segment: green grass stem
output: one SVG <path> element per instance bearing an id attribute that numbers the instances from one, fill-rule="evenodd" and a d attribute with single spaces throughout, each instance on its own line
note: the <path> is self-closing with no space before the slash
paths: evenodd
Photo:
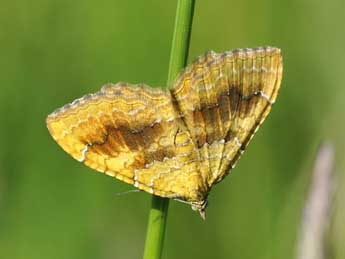
<path id="1" fill-rule="evenodd" d="M 186 66 L 188 54 L 189 46 L 192 24 L 195 0 L 178 0 L 172 44 L 169 67 L 167 85 L 171 85 L 182 68 Z M 160 259 L 162 254 L 168 209 L 169 203 L 169 199 L 163 198 L 156 196 L 152 196 L 152 205 L 149 214 L 147 232 L 144 251 L 144 259 Z"/>

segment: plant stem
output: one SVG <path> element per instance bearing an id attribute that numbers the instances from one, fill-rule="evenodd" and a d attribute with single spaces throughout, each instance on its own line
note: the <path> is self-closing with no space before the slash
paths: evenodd
<path id="1" fill-rule="evenodd" d="M 193 15 L 194 10 L 195 0 L 179 0 L 178 2 L 175 21 L 175 25 L 170 58 L 169 69 L 167 84 L 170 85 L 175 79 L 180 70 L 186 66 L 187 59 L 188 55 L 190 38 L 192 25 Z"/>
<path id="2" fill-rule="evenodd" d="M 157 259 L 161 258 L 163 247 L 164 236 L 169 203 L 169 200 L 156 196 L 152 196 L 152 204 L 149 215 L 147 231 L 144 253 L 144 259 Z"/>
<path id="3" fill-rule="evenodd" d="M 175 79 L 180 70 L 185 67 L 188 55 L 190 37 L 191 33 L 193 14 L 194 10 L 195 0 L 178 0 L 175 22 L 174 32 L 171 51 L 167 84 L 171 85 Z M 169 203 L 169 199 L 156 196 L 152 196 L 152 205 L 149 214 L 148 224 L 144 252 L 144 259 L 160 259 L 162 254 L 164 237 Z"/>

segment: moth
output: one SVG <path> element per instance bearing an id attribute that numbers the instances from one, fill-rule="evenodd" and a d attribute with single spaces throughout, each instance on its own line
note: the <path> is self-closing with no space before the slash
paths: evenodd
<path id="1" fill-rule="evenodd" d="M 107 84 L 97 93 L 89 94 L 66 105 L 50 114 L 45 121 L 52 137 L 63 149 L 75 159 L 96 170 L 125 182 L 139 189 L 158 196 L 179 200 L 189 204 L 204 218 L 208 195 L 215 184 L 220 182 L 233 169 L 255 133 L 267 116 L 276 100 L 282 77 L 282 58 L 280 49 L 273 47 L 261 47 L 252 49 L 238 49 L 221 53 L 209 52 L 199 57 L 181 72 L 172 86 L 167 89 L 151 88 L 145 85 L 132 85 L 127 83 Z"/>

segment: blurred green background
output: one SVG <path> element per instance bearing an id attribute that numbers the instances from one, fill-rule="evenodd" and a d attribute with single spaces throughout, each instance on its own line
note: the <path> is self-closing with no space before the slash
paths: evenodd
<path id="1" fill-rule="evenodd" d="M 134 83 L 144 82 L 153 86 L 165 86 L 176 7 L 176 1 L 82 1 L 2 0 L 0 11 L 0 244 L 0 258 L 22 259 L 43 258 L 141 258 L 143 249 L 151 197 L 145 193 L 132 193 L 120 196 L 116 194 L 133 188 L 110 177 L 96 173 L 71 158 L 51 138 L 46 128 L 45 117 L 55 109 L 87 93 L 98 91 L 104 83 L 123 81 Z M 260 1 L 197 1 L 194 19 L 189 58 L 189 62 L 199 55 L 211 49 L 219 52 L 235 48 L 271 45 L 282 48 L 284 60 L 284 76 L 279 98 L 268 119 L 259 131 L 236 168 L 224 181 L 212 190 L 207 220 L 203 222 L 187 205 L 171 201 L 163 258 L 239 258 L 243 259 L 294 258 L 302 211 L 310 180 L 314 156 L 321 139 L 330 139 L 336 146 L 336 167 L 338 192 L 335 201 L 328 238 L 333 258 L 345 259 L 344 159 L 345 149 L 345 94 L 344 59 L 345 33 L 344 20 L 345 2 L 340 0 L 324 1 L 293 0 L 287 1 L 264 0 Z"/>

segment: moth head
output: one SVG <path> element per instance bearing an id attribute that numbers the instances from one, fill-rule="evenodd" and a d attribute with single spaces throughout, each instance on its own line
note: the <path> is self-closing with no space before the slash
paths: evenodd
<path id="1" fill-rule="evenodd" d="M 202 219 L 205 220 L 206 218 L 206 209 L 208 205 L 208 203 L 207 199 L 204 200 L 196 202 L 192 202 L 191 205 L 191 206 L 194 211 L 198 211 Z"/>

